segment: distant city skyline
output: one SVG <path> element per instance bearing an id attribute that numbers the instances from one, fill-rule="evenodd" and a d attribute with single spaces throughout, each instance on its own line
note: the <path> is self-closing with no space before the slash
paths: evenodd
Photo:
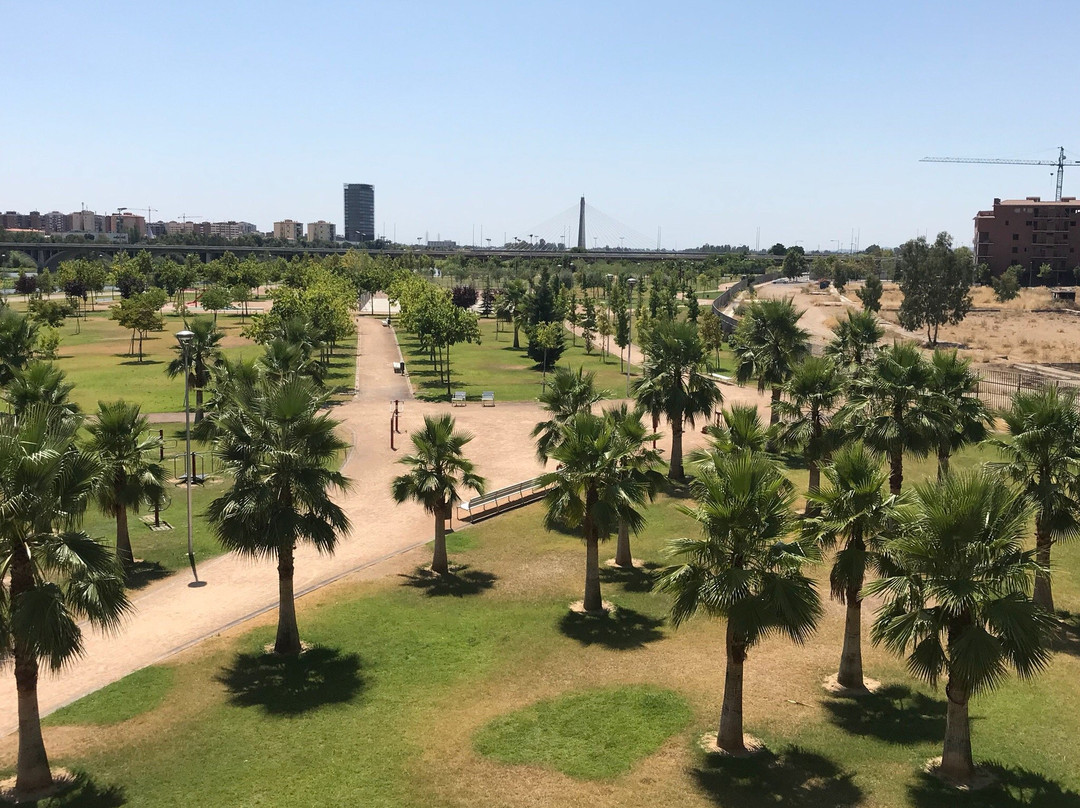
<path id="1" fill-rule="evenodd" d="M 4 103 L 14 122 L 0 139 L 0 208 L 77 211 L 82 203 L 104 215 L 124 206 L 153 220 L 248 221 L 267 232 L 275 221 L 330 222 L 344 233 L 341 186 L 356 179 L 379 188 L 374 230 L 405 244 L 436 237 L 468 245 L 526 237 L 585 195 L 590 204 L 655 245 L 658 232 L 664 246 L 801 244 L 809 249 L 876 243 L 888 246 L 945 229 L 959 245 L 972 242 L 975 215 L 998 198 L 1053 197 L 1053 170 L 1040 167 L 925 164 L 924 155 L 1053 159 L 1058 146 L 1080 159 L 1080 108 L 1069 82 L 1038 79 L 1048 64 L 1047 37 L 1080 27 L 1080 6 L 1049 0 L 1031 14 L 1001 0 L 970 6 L 919 0 L 886 4 L 677 2 L 659 9 L 653 3 L 547 3 L 542 7 L 476 2 L 316 3 L 315 15 L 333 26 L 298 25 L 283 2 L 219 4 L 192 0 L 180 15 L 172 7 L 121 3 L 108 12 L 76 3 L 15 4 L 4 10 L 10 30 L 33 30 L 48 13 L 62 18 L 44 51 L 35 37 L 13 37 L 0 57 L 8 81 Z M 72 76 L 120 77 L 110 91 L 67 92 Z M 1064 193 L 1080 196 L 1080 168 L 1066 170 Z M 336 33 L 362 30 L 363 48 L 342 47 Z"/>

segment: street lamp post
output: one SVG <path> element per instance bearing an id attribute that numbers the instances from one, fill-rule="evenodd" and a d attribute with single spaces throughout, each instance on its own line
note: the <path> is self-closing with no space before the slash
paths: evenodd
<path id="1" fill-rule="evenodd" d="M 191 448 L 189 393 L 190 383 L 190 350 L 195 334 L 187 329 L 177 332 L 176 337 L 182 349 L 184 356 L 184 370 L 185 388 L 184 399 L 186 428 L 185 433 L 186 440 L 185 463 L 186 472 L 185 476 L 187 511 L 187 550 L 188 558 L 196 584 L 199 583 L 193 550 L 192 529 L 192 479 L 194 471 Z"/>
<path id="2" fill-rule="evenodd" d="M 632 351 L 633 333 L 633 290 L 637 282 L 636 278 L 630 277 L 627 281 L 628 288 L 629 326 L 626 373 L 627 380 L 626 385 L 626 394 L 629 399 L 630 393 L 630 372 Z"/>

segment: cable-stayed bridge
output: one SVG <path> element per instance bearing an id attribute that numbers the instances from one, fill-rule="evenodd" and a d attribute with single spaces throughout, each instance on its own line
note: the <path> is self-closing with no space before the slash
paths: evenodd
<path id="1" fill-rule="evenodd" d="M 506 245 L 506 249 L 541 249 L 552 250 L 577 248 L 586 250 L 621 251 L 625 250 L 637 252 L 658 249 L 657 241 L 606 214 L 594 206 L 587 203 L 583 196 L 580 201 L 546 220 L 529 228 L 527 233 L 517 235 Z"/>

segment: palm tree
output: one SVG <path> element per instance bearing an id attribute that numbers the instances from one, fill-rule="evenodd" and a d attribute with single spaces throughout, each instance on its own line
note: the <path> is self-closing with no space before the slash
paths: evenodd
<path id="1" fill-rule="evenodd" d="M 128 527 L 128 513 L 144 503 L 152 505 L 164 500 L 166 471 L 161 464 L 151 459 L 151 453 L 157 453 L 161 446 L 161 439 L 149 431 L 147 418 L 141 415 L 139 405 L 120 400 L 115 402 L 99 402 L 96 420 L 86 425 L 89 436 L 86 447 L 98 460 L 102 468 L 102 475 L 96 493 L 98 506 L 104 514 L 116 518 L 116 555 L 127 570 L 134 562 Z"/>
<path id="2" fill-rule="evenodd" d="M 299 376 L 278 380 L 262 377 L 251 387 L 238 386 L 234 400 L 217 416 L 214 451 L 234 480 L 233 488 L 211 502 L 206 513 L 217 538 L 226 548 L 255 558 L 276 557 L 279 583 L 279 610 L 275 654 L 300 654 L 301 648 L 294 603 L 294 554 L 297 542 L 309 542 L 320 552 L 333 553 L 339 537 L 350 530 L 350 520 L 329 492 L 348 490 L 351 481 L 330 466 L 349 445 L 336 434 L 338 423 L 321 410 L 327 396 L 309 379 Z"/>
<path id="3" fill-rule="evenodd" d="M 185 328 L 191 331 L 194 335 L 187 347 L 179 345 L 173 346 L 178 355 L 166 366 L 166 373 L 171 379 L 188 372 L 188 383 L 195 392 L 195 423 L 199 423 L 203 417 L 203 394 L 211 379 L 211 370 L 222 357 L 220 342 L 224 334 L 217 329 L 213 317 L 201 316 L 185 322 Z M 188 357 L 185 361 L 185 351 Z"/>
<path id="4" fill-rule="evenodd" d="M 526 302 L 528 298 L 528 290 L 524 282 L 520 280 L 510 280 L 496 302 L 496 315 L 511 322 L 513 329 L 513 349 L 520 349 L 519 334 L 521 328 L 525 323 L 527 315 L 527 310 Z"/>
<path id="5" fill-rule="evenodd" d="M 697 415 L 709 416 L 724 401 L 721 391 L 705 373 L 705 353 L 696 327 L 693 323 L 664 320 L 649 328 L 642 340 L 642 349 L 646 356 L 641 378 L 635 381 L 632 390 L 639 407 L 657 419 L 661 415 L 666 416 L 672 430 L 672 437 L 669 478 L 681 482 L 685 479 L 682 448 L 684 424 L 693 426 Z"/>
<path id="6" fill-rule="evenodd" d="M 936 395 L 932 391 L 934 370 L 912 342 L 897 343 L 877 353 L 863 373 L 853 379 L 848 400 L 842 409 L 840 421 L 871 448 L 887 455 L 890 467 L 890 492 L 899 495 L 903 480 L 903 459 L 905 451 L 924 457 L 932 448 L 941 423 Z"/>
<path id="7" fill-rule="evenodd" d="M 10 306 L 0 306 L 0 386 L 7 385 L 16 371 L 26 367 L 32 357 L 37 334 L 37 326 L 27 316 L 14 311 Z"/>
<path id="8" fill-rule="evenodd" d="M 959 358 L 957 350 L 936 349 L 932 358 L 933 374 L 930 387 L 937 395 L 936 400 L 939 410 L 939 433 L 936 439 L 938 466 L 938 480 L 942 479 L 949 471 L 950 456 L 965 446 L 985 439 L 994 419 L 988 408 L 976 395 L 980 378 L 978 373 L 971 369 L 971 360 Z"/>
<path id="9" fill-rule="evenodd" d="M 988 441 L 1003 455 L 1004 461 L 988 465 L 1010 480 L 1024 493 L 1035 510 L 1036 557 L 1041 569 L 1035 577 L 1034 601 L 1049 612 L 1054 608 L 1050 574 L 1051 548 L 1057 542 L 1073 538 L 1080 530 L 1080 422 L 1075 394 L 1050 386 L 1037 392 L 1017 393 L 1009 409 L 1000 414 L 1007 427 L 1008 437 Z"/>
<path id="10" fill-rule="evenodd" d="M 579 412 L 563 425 L 561 439 L 550 456 L 560 464 L 555 471 L 540 476 L 538 485 L 550 489 L 545 497 L 545 528 L 551 530 L 560 527 L 581 528 L 586 546 L 586 567 L 583 607 L 586 612 L 600 612 L 604 610 L 599 577 L 598 545 L 624 522 L 628 531 L 637 532 L 645 521 L 639 510 L 655 489 L 649 476 L 635 471 L 641 455 L 640 447 L 614 416 Z"/>
<path id="11" fill-rule="evenodd" d="M 704 448 L 694 450 L 688 454 L 688 461 L 693 467 L 714 464 L 720 456 L 738 452 L 752 452 L 772 457 L 769 447 L 773 438 L 773 430 L 762 423 L 758 408 L 754 405 L 744 405 L 736 404 L 721 411 L 723 425 L 708 425 L 703 432 L 711 437 L 710 443 Z"/>
<path id="12" fill-rule="evenodd" d="M 775 425 L 780 417 L 777 408 L 783 386 L 790 377 L 796 365 L 808 355 L 807 332 L 797 324 L 803 313 L 796 309 L 791 299 L 756 300 L 751 303 L 730 338 L 736 360 L 736 380 L 742 385 L 756 377 L 760 393 L 771 387 L 771 408 L 770 425 Z"/>
<path id="13" fill-rule="evenodd" d="M 1029 598 L 1032 577 L 1040 570 L 1032 551 L 1023 551 L 1030 506 L 1004 480 L 984 472 L 948 476 L 940 483 L 925 483 L 916 487 L 913 507 L 902 514 L 898 536 L 887 544 L 888 556 L 897 568 L 894 574 L 869 583 L 865 592 L 886 598 L 872 628 L 872 639 L 900 656 L 906 654 L 909 671 L 932 685 L 946 676 L 947 717 L 940 774 L 952 780 L 966 784 L 974 773 L 968 712 L 969 698 L 996 688 L 1011 667 L 1023 678 L 1031 677 L 1049 662 L 1053 617 Z"/>
<path id="14" fill-rule="evenodd" d="M 216 430 L 216 418 L 228 409 L 229 405 L 246 391 L 250 391 L 259 381 L 262 368 L 258 360 L 239 357 L 232 359 L 224 356 L 211 368 L 211 381 L 207 388 L 210 397 L 204 404 L 204 419 L 192 427 L 193 438 L 212 443 Z"/>
<path id="15" fill-rule="evenodd" d="M 809 469 L 809 491 L 814 494 L 820 487 L 820 464 L 825 461 L 837 441 L 836 430 L 831 428 L 832 416 L 843 394 L 846 381 L 845 375 L 830 358 L 807 357 L 794 368 L 783 389 L 787 398 L 774 403 L 774 410 L 782 419 L 779 432 L 781 442 L 800 451 Z"/>
<path id="16" fill-rule="evenodd" d="M 449 574 L 446 544 L 445 524 L 455 501 L 460 499 L 460 488 L 470 488 L 482 495 L 486 486 L 486 480 L 475 473 L 474 464 L 464 456 L 463 447 L 474 438 L 470 433 L 455 431 L 455 420 L 448 414 L 437 416 L 425 416 L 424 428 L 410 435 L 415 452 L 400 459 L 400 463 L 411 467 L 411 471 L 394 479 L 391 486 L 392 496 L 399 504 L 411 499 L 421 504 L 435 517 L 434 553 L 431 568 L 433 573 L 443 575 Z"/>
<path id="17" fill-rule="evenodd" d="M 77 448 L 74 441 L 79 425 L 75 419 L 58 419 L 48 407 L 35 404 L 17 418 L 0 418 L 0 569 L 6 572 L 0 576 L 0 649 L 13 660 L 18 699 L 19 737 L 16 783 L 16 794 L 28 800 L 52 787 L 53 779 L 41 732 L 37 693 L 39 666 L 44 661 L 54 672 L 81 654 L 83 646 L 82 619 L 99 628 L 115 630 L 129 607 L 115 557 L 105 546 L 78 529 L 101 472 L 91 455 Z"/>
<path id="18" fill-rule="evenodd" d="M 702 538 L 680 538 L 669 543 L 669 553 L 685 558 L 684 564 L 666 569 L 659 580 L 659 588 L 674 595 L 671 614 L 676 626 L 699 612 L 727 618 L 725 645 L 727 665 L 717 744 L 721 749 L 735 753 L 744 752 L 743 725 L 743 667 L 749 650 L 770 634 L 783 634 L 801 645 L 811 634 L 822 611 L 814 582 L 801 571 L 808 557 L 800 543 L 783 541 L 793 527 L 793 488 L 771 460 L 747 451 L 719 457 L 713 467 L 702 467 L 690 488 L 698 506 L 684 511 L 700 523 Z"/>
<path id="19" fill-rule="evenodd" d="M 887 478 L 880 457 L 868 451 L 862 443 L 856 442 L 839 449 L 824 470 L 830 487 L 808 493 L 808 502 L 813 505 L 813 515 L 803 522 L 804 536 L 814 541 L 825 551 L 836 549 L 830 574 L 831 597 L 846 605 L 844 638 L 837 678 L 839 686 L 853 690 L 864 690 L 861 644 L 861 617 L 862 591 L 867 574 L 888 567 L 883 552 L 886 539 L 895 530 L 900 504 L 898 496 L 882 494 Z"/>
<path id="20" fill-rule="evenodd" d="M 79 407 L 68 398 L 75 385 L 66 381 L 66 374 L 53 363 L 42 361 L 32 361 L 24 369 L 15 371 L 3 392 L 3 398 L 11 407 L 16 417 L 35 405 L 46 405 L 62 418 L 78 417 Z"/>
<path id="21" fill-rule="evenodd" d="M 848 309 L 846 319 L 838 321 L 833 329 L 834 337 L 825 349 L 826 355 L 833 356 L 844 365 L 853 366 L 857 369 L 862 367 L 871 359 L 878 349 L 878 344 L 884 335 L 884 331 L 873 311 Z"/>
<path id="22" fill-rule="evenodd" d="M 631 409 L 624 403 L 618 406 L 605 410 L 605 416 L 612 420 L 626 442 L 629 450 L 622 464 L 623 473 L 631 477 L 638 477 L 647 485 L 649 499 L 653 498 L 663 485 L 663 475 L 655 469 L 661 462 L 661 454 L 654 449 L 650 449 L 647 444 L 656 440 L 659 436 L 648 431 L 641 419 L 641 412 Z M 627 520 L 620 517 L 618 524 L 618 534 L 614 564 L 622 568 L 633 568 L 633 559 L 630 544 L 630 529 Z"/>
<path id="23" fill-rule="evenodd" d="M 539 401 L 550 415 L 548 420 L 537 423 L 531 434 L 536 440 L 537 457 L 543 463 L 547 461 L 548 457 L 560 438 L 562 425 L 579 411 L 591 411 L 591 406 L 607 396 L 607 391 L 596 389 L 594 372 L 585 372 L 580 365 L 576 372 L 567 367 L 561 366 L 555 369 L 551 388 L 547 388 L 539 397 Z"/>

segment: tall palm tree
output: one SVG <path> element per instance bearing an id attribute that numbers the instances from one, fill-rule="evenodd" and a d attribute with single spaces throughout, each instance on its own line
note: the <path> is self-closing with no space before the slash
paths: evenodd
<path id="1" fill-rule="evenodd" d="M 232 488 L 211 502 L 206 512 L 217 539 L 228 549 L 256 558 L 276 557 L 279 583 L 279 610 L 274 652 L 278 654 L 298 654 L 301 650 L 294 603 L 294 551 L 299 542 L 311 543 L 320 552 L 333 553 L 340 536 L 350 531 L 350 519 L 331 497 L 331 491 L 347 491 L 351 481 L 330 465 L 349 445 L 335 433 L 339 423 L 320 410 L 327 397 L 309 378 L 297 376 L 280 380 L 263 377 L 250 387 L 237 387 L 235 398 L 216 418 L 214 451 L 234 480 Z"/>
<path id="2" fill-rule="evenodd" d="M 658 451 L 649 448 L 648 443 L 654 442 L 660 436 L 649 432 L 642 420 L 640 412 L 624 404 L 607 409 L 604 414 L 613 421 L 627 445 L 629 450 L 622 464 L 623 473 L 631 477 L 637 477 L 646 483 L 650 500 L 663 487 L 663 475 L 655 469 L 661 463 L 661 456 Z M 630 542 L 630 528 L 626 519 L 620 517 L 618 524 L 618 534 L 614 564 L 622 568 L 633 568 L 633 560 Z"/>
<path id="3" fill-rule="evenodd" d="M 231 402 L 250 391 L 259 381 L 262 367 L 257 359 L 238 357 L 233 359 L 223 356 L 211 369 L 211 381 L 207 388 L 209 399 L 204 402 L 204 417 L 199 423 L 193 426 L 192 434 L 195 439 L 209 442 L 213 440 L 216 430 L 216 418 L 227 410 Z"/>
<path id="4" fill-rule="evenodd" d="M 91 455 L 76 448 L 75 437 L 79 426 L 76 419 L 58 419 L 48 407 L 35 404 L 17 418 L 0 418 L 0 571 L 0 655 L 12 657 L 18 698 L 19 737 L 16 783 L 16 794 L 28 800 L 48 789 L 54 783 L 41 732 L 37 690 L 40 663 L 55 671 L 81 654 L 83 646 L 81 619 L 103 629 L 116 629 L 129 607 L 116 559 L 107 548 L 78 529 L 101 472 Z"/>
<path id="5" fill-rule="evenodd" d="M 815 493 L 820 487 L 820 466 L 827 458 L 837 441 L 836 430 L 831 428 L 831 419 L 844 393 L 846 374 L 829 358 L 807 357 L 795 367 L 783 388 L 786 398 L 774 403 L 774 410 L 781 418 L 779 429 L 781 443 L 798 450 L 807 464 L 809 472 L 809 492 Z"/>
<path id="6" fill-rule="evenodd" d="M 411 467 L 411 471 L 394 479 L 391 486 L 392 497 L 400 504 L 410 499 L 418 502 L 435 517 L 434 553 L 431 568 L 435 574 L 446 575 L 449 571 L 446 544 L 445 525 L 455 501 L 459 500 L 461 488 L 470 488 L 482 495 L 486 486 L 486 480 L 475 473 L 474 464 L 464 456 L 463 447 L 474 438 L 470 433 L 455 431 L 455 420 L 448 414 L 437 416 L 425 416 L 424 428 L 410 435 L 415 451 L 398 462 Z"/>
<path id="7" fill-rule="evenodd" d="M 795 307 L 791 299 L 754 300 L 750 304 L 730 338 L 736 360 L 736 380 L 743 385 L 756 377 L 759 392 L 771 388 L 771 408 L 770 425 L 775 425 L 780 417 L 777 408 L 783 386 L 790 377 L 796 365 L 808 355 L 808 332 L 797 324 L 803 313 Z"/>
<path id="8" fill-rule="evenodd" d="M 869 583 L 866 593 L 885 597 L 874 624 L 871 638 L 899 655 L 906 655 L 909 671 L 933 685 L 942 677 L 946 677 L 947 715 L 940 774 L 954 781 L 968 782 L 974 774 L 968 708 L 970 698 L 999 686 L 1010 668 L 1026 679 L 1049 663 L 1053 617 L 1028 597 L 1033 577 L 1040 568 L 1032 552 L 1022 550 L 1031 508 L 1004 480 L 984 472 L 947 476 L 942 482 L 917 485 L 912 509 L 903 513 L 897 538 L 890 540 L 887 551 L 896 573 Z"/>
<path id="9" fill-rule="evenodd" d="M 830 574 L 831 596 L 846 606 L 844 638 L 837 679 L 839 686 L 853 690 L 864 690 L 861 644 L 861 620 L 862 592 L 867 574 L 889 568 L 883 552 L 886 540 L 895 531 L 901 502 L 897 496 L 882 494 L 887 478 L 880 457 L 866 449 L 862 443 L 856 442 L 837 450 L 824 470 L 829 484 L 827 489 L 810 492 L 807 501 L 813 505 L 813 515 L 802 522 L 804 535 L 826 551 L 836 550 Z"/>
<path id="10" fill-rule="evenodd" d="M 884 330 L 873 311 L 849 309 L 846 318 L 837 322 L 833 329 L 834 337 L 825 349 L 826 355 L 834 357 L 843 365 L 852 366 L 857 370 L 867 364 L 878 349 L 878 344 L 884 335 Z"/>
<path id="11" fill-rule="evenodd" d="M 37 334 L 37 325 L 25 315 L 15 311 L 9 306 L 0 306 L 0 386 L 6 385 L 11 379 L 16 371 L 26 367 L 32 357 Z"/>
<path id="12" fill-rule="evenodd" d="M 654 417 L 666 416 L 672 431 L 671 454 L 669 468 L 669 479 L 681 482 L 685 479 L 683 464 L 683 433 L 685 424 L 693 426 L 697 416 L 710 416 L 716 407 L 722 404 L 723 396 L 716 384 L 706 375 L 705 355 L 696 324 L 662 319 L 644 334 L 641 346 L 646 357 L 640 378 L 634 382 L 632 390 L 640 408 Z"/>
<path id="13" fill-rule="evenodd" d="M 581 529 L 586 546 L 586 566 L 583 607 L 586 612 L 604 611 L 599 576 L 599 543 L 619 528 L 620 521 L 625 522 L 628 531 L 637 532 L 645 522 L 640 509 L 653 492 L 653 485 L 647 474 L 631 473 L 641 450 L 613 416 L 579 412 L 563 425 L 561 439 L 550 456 L 559 463 L 558 469 L 540 476 L 539 485 L 550 489 L 545 497 L 545 528 L 550 530 L 562 526 Z"/>
<path id="14" fill-rule="evenodd" d="M 1075 537 L 1080 531 L 1080 417 L 1075 396 L 1072 392 L 1049 387 L 1036 392 L 1019 393 L 1014 397 L 1012 407 L 1000 414 L 1006 425 L 1008 436 L 1002 439 L 994 438 L 988 442 L 998 449 L 1004 459 L 989 465 L 1014 483 L 1025 495 L 1035 510 L 1036 558 L 1041 568 L 1035 577 L 1034 601 L 1049 611 L 1053 611 L 1053 598 L 1050 574 L 1051 550 L 1054 543 Z"/>
<path id="15" fill-rule="evenodd" d="M 522 280 L 510 280 L 496 301 L 496 312 L 497 316 L 508 320 L 513 326 L 513 349 L 520 349 L 519 336 L 520 329 L 526 324 L 527 312 L 528 289 Z"/>
<path id="16" fill-rule="evenodd" d="M 562 425 L 578 412 L 589 412 L 594 404 L 607 396 L 607 391 L 596 389 L 594 372 L 585 372 L 581 366 L 575 371 L 564 365 L 556 368 L 553 374 L 551 388 L 546 388 L 538 399 L 549 414 L 548 420 L 537 423 L 531 434 L 536 440 L 537 457 L 543 463 L 547 461 L 548 457 L 560 438 Z"/>
<path id="17" fill-rule="evenodd" d="M 166 373 L 171 379 L 188 372 L 188 382 L 195 395 L 195 423 L 199 423 L 203 417 L 203 394 L 211 379 L 212 368 L 220 361 L 222 354 L 220 344 L 223 334 L 217 327 L 212 317 L 200 316 L 185 322 L 185 328 L 195 334 L 187 348 L 178 344 L 173 348 L 177 355 L 166 367 Z M 188 356 L 185 361 L 185 350 Z"/>
<path id="18" fill-rule="evenodd" d="M 985 439 L 993 422 L 993 417 L 986 405 L 976 396 L 980 375 L 972 369 L 970 360 L 959 357 L 957 350 L 936 349 L 931 360 L 933 371 L 931 390 L 937 394 L 936 401 L 939 411 L 939 430 L 935 441 L 938 461 L 938 480 L 948 474 L 951 455 L 965 446 Z"/>
<path id="19" fill-rule="evenodd" d="M 769 449 L 775 431 L 762 423 L 758 408 L 754 405 L 744 405 L 736 404 L 721 410 L 722 425 L 708 425 L 704 431 L 711 439 L 707 446 L 690 452 L 687 460 L 693 467 L 715 464 L 721 456 L 739 452 L 751 452 L 774 458 Z"/>
<path id="20" fill-rule="evenodd" d="M 70 394 L 74 387 L 72 383 L 66 381 L 66 373 L 52 363 L 43 361 L 32 361 L 24 369 L 15 371 L 12 377 L 3 391 L 3 398 L 11 407 L 14 414 L 18 416 L 34 405 L 44 405 L 52 408 L 53 412 L 64 418 L 78 417 L 79 406 L 70 400 Z"/>
<path id="21" fill-rule="evenodd" d="M 143 504 L 160 504 L 165 496 L 165 468 L 150 456 L 161 448 L 161 439 L 149 430 L 147 418 L 141 414 L 139 405 L 120 400 L 115 402 L 99 402 L 96 420 L 87 425 L 88 439 L 85 448 L 96 457 L 102 468 L 102 475 L 96 492 L 97 502 L 101 512 L 116 519 L 116 555 L 127 570 L 134 562 L 128 526 L 128 513 Z"/>
<path id="22" fill-rule="evenodd" d="M 878 352 L 864 371 L 852 380 L 849 396 L 840 416 L 841 422 L 872 449 L 886 454 L 890 467 L 890 492 L 900 494 L 903 480 L 903 460 L 905 452 L 925 456 L 934 447 L 941 421 L 936 395 L 932 390 L 934 370 L 913 343 L 901 342 Z"/>
<path id="23" fill-rule="evenodd" d="M 770 634 L 782 634 L 801 644 L 811 635 L 822 610 L 814 582 L 802 572 L 808 557 L 800 543 L 783 541 L 794 525 L 792 484 L 782 476 L 775 462 L 754 453 L 742 452 L 728 456 L 719 456 L 713 467 L 703 467 L 690 485 L 697 507 L 684 511 L 698 521 L 703 536 L 673 540 L 668 547 L 670 555 L 684 557 L 684 563 L 665 569 L 659 580 L 659 588 L 674 595 L 671 614 L 676 626 L 699 612 L 726 618 L 726 676 L 717 743 L 722 750 L 736 753 L 745 751 L 743 732 L 743 667 L 749 650 Z"/>

